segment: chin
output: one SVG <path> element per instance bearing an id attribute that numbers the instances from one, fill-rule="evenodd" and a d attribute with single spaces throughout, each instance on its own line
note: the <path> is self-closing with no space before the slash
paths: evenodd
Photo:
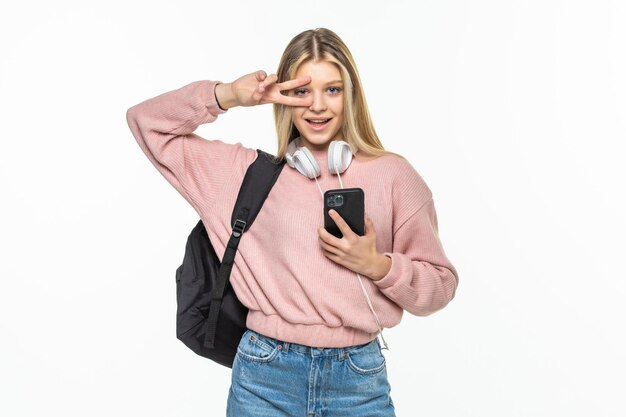
<path id="1" fill-rule="evenodd" d="M 333 140 L 338 135 L 339 131 L 335 131 L 327 133 L 328 132 L 310 132 L 307 130 L 298 130 L 299 134 L 303 137 L 309 142 L 314 145 L 321 145 L 326 144 Z"/>
<path id="2" fill-rule="evenodd" d="M 330 136 L 325 136 L 321 138 L 319 136 L 313 137 L 307 137 L 306 135 L 302 135 L 307 141 L 309 143 L 313 146 L 318 147 L 323 147 L 328 146 L 333 139 L 334 135 Z"/>

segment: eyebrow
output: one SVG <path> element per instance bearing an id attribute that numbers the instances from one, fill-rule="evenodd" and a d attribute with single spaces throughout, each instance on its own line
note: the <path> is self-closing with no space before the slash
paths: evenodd
<path id="1" fill-rule="evenodd" d="M 335 83 L 342 83 L 342 80 L 335 80 L 331 81 L 325 84 L 326 85 L 332 84 Z"/>

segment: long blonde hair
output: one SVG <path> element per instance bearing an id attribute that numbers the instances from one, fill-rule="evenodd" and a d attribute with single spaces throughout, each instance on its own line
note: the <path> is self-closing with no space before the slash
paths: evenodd
<path id="1" fill-rule="evenodd" d="M 375 131 L 369 112 L 359 75 L 352 54 L 337 34 L 327 28 L 317 28 L 301 32 L 290 41 L 282 55 L 276 74 L 278 78 L 278 83 L 294 79 L 299 67 L 310 60 L 315 62 L 324 61 L 334 63 L 340 71 L 344 86 L 344 122 L 342 128 L 343 140 L 349 144 L 353 152 L 357 151 L 366 155 L 379 156 L 390 154 L 406 159 L 401 155 L 384 149 Z M 278 150 L 274 162 L 280 162 L 285 156 L 288 145 L 291 141 L 300 135 L 292 121 L 291 106 L 274 103 L 273 108 L 278 141 Z"/>

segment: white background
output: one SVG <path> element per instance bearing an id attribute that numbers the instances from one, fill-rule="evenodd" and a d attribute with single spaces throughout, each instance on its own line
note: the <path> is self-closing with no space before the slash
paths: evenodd
<path id="1" fill-rule="evenodd" d="M 386 148 L 404 154 L 433 190 L 444 249 L 461 274 L 456 297 L 446 308 L 426 318 L 405 314 L 401 324 L 384 332 L 392 350 L 384 352 L 398 416 L 622 416 L 625 366 L 624 300 L 625 205 L 626 5 L 623 1 L 591 0 L 316 2 L 178 1 L 102 2 L 71 1 L 4 3 L 0 8 L 0 245 L 0 416 L 224 416 L 231 371 L 194 354 L 175 338 L 175 268 L 181 263 L 187 235 L 199 218 L 191 206 L 168 184 L 143 155 L 126 124 L 125 111 L 138 102 L 203 78 L 228 82 L 257 69 L 275 72 L 284 47 L 298 32 L 317 27 L 331 28 L 345 41 L 355 57 L 377 132 Z M 199 135 L 276 152 L 272 105 L 232 109 L 213 125 L 198 128 Z"/>

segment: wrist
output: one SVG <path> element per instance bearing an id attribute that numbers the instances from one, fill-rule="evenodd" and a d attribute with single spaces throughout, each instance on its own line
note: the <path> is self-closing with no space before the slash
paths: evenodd
<path id="1" fill-rule="evenodd" d="M 232 91 L 232 83 L 218 83 L 215 87 L 214 92 L 216 101 L 219 107 L 223 110 L 227 110 L 237 105 L 235 97 Z"/>
<path id="2" fill-rule="evenodd" d="M 391 258 L 383 254 L 378 253 L 376 259 L 373 263 L 374 267 L 372 272 L 369 276 L 372 280 L 377 281 L 381 279 L 387 275 L 390 271 L 392 262 Z"/>

